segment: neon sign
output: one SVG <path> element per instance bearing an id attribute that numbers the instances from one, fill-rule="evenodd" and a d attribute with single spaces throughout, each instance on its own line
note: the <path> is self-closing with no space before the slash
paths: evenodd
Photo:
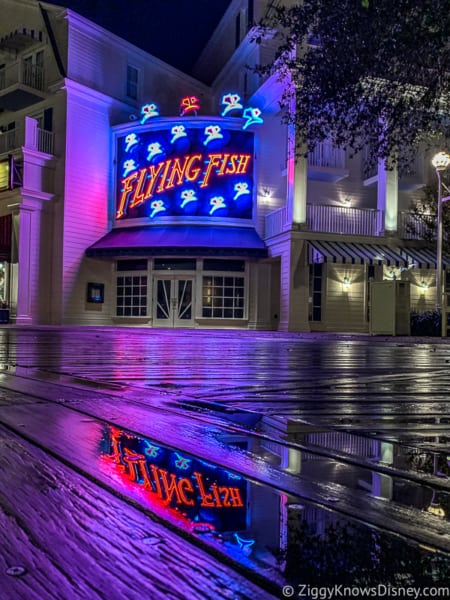
<path id="1" fill-rule="evenodd" d="M 173 120 L 169 123 L 125 134 L 117 139 L 116 219 L 143 218 L 151 220 L 185 216 L 190 218 L 198 216 L 215 218 L 251 219 L 253 214 L 253 199 L 254 181 L 253 176 L 254 136 L 252 132 L 226 127 L 223 122 L 199 121 L 195 119 L 186 119 L 185 125 Z"/>
<path id="2" fill-rule="evenodd" d="M 152 103 L 151 104 L 147 104 L 143 106 L 142 105 L 141 112 L 142 118 L 140 122 L 142 124 L 146 123 L 146 122 L 149 118 L 159 116 L 159 110 L 156 104 Z"/>
<path id="3" fill-rule="evenodd" d="M 196 114 L 200 108 L 199 99 L 194 96 L 188 96 L 183 98 L 181 102 L 181 117 L 187 114 L 192 113 Z"/>
<path id="4" fill-rule="evenodd" d="M 239 110 L 243 109 L 243 105 L 241 103 L 241 99 L 239 95 L 235 93 L 227 93 L 222 98 L 222 103 L 225 107 L 221 114 L 225 116 L 230 112 L 234 110 Z"/>
<path id="5" fill-rule="evenodd" d="M 181 513 L 194 526 L 194 530 L 237 531 L 246 529 L 247 484 L 243 478 L 217 466 L 159 445 L 153 443 L 148 440 L 111 426 L 105 428 L 102 445 L 103 453 L 130 482 L 143 488 L 148 494 L 149 502 L 154 501 L 167 512 L 174 510 Z M 247 540 L 237 539 L 241 548 L 247 544 Z"/>

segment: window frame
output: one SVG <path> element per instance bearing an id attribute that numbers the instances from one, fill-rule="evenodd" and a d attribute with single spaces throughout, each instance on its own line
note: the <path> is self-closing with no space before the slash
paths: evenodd
<path id="1" fill-rule="evenodd" d="M 127 63 L 126 72 L 126 86 L 125 93 L 126 97 L 132 100 L 138 100 L 140 96 L 140 69 L 129 63 Z M 130 78 L 131 70 L 136 74 L 136 80 L 134 81 Z M 135 89 L 135 95 L 130 93 L 133 86 Z"/>
<path id="2" fill-rule="evenodd" d="M 134 270 L 119 270 L 116 262 L 115 278 L 114 313 L 114 318 L 125 319 L 149 319 L 151 312 L 151 291 L 150 286 L 148 264 L 146 269 Z M 130 294 L 122 294 L 119 296 L 119 282 L 120 278 L 124 280 L 123 284 L 121 285 L 124 289 L 128 287 L 132 290 Z M 135 286 L 139 286 L 139 294 L 134 295 L 133 290 Z M 125 303 L 125 297 L 130 297 L 130 302 L 129 306 Z M 142 287 L 144 283 L 143 278 L 145 278 L 145 294 L 142 294 Z M 135 305 L 133 304 L 134 298 L 142 300 Z M 134 308 L 138 308 L 138 314 L 132 314 Z M 130 278 L 131 282 L 127 285 L 126 278 Z M 119 304 L 119 298 L 124 300 L 123 304 Z M 128 307 L 130 309 L 130 314 L 125 314 Z M 133 281 L 133 278 L 139 278 L 139 282 Z M 121 308 L 124 314 L 119 314 Z M 145 301 L 141 299 L 145 297 Z"/>

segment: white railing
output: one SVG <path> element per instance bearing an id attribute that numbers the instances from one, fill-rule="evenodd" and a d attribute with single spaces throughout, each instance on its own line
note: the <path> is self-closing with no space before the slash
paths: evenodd
<path id="1" fill-rule="evenodd" d="M 54 133 L 43 129 L 37 128 L 36 131 L 37 134 L 36 145 L 37 150 L 49 154 L 54 154 Z"/>
<path id="2" fill-rule="evenodd" d="M 383 217 L 383 211 L 372 209 L 363 209 L 324 205 L 306 205 L 306 224 L 309 229 L 316 232 L 371 236 L 380 236 L 384 234 Z M 287 231 L 292 227 L 289 221 L 287 205 L 265 215 L 265 239 L 269 238 Z"/>
<path id="3" fill-rule="evenodd" d="M 319 232 L 349 234 L 354 235 L 379 236 L 384 234 L 383 219 L 383 212 L 375 209 L 364 209 L 324 205 L 307 205 L 307 224 L 310 230 Z"/>
<path id="4" fill-rule="evenodd" d="M 290 224 L 288 220 L 287 205 L 269 213 L 265 217 L 265 233 L 264 235 L 265 239 L 269 238 L 284 232 L 290 229 Z"/>
<path id="5" fill-rule="evenodd" d="M 23 130 L 15 129 L 11 129 L 0 132 L 0 154 L 7 153 L 19 148 L 23 145 L 24 137 Z"/>
<path id="6" fill-rule="evenodd" d="M 398 216 L 398 233 L 400 238 L 407 239 L 415 239 L 422 240 L 427 238 L 427 234 L 430 230 L 430 228 L 424 221 L 417 218 L 413 213 L 404 211 L 406 212 L 400 212 Z M 430 214 L 431 226 L 431 230 L 435 229 L 435 224 L 433 228 L 433 218 Z"/>
<path id="7" fill-rule="evenodd" d="M 17 150 L 24 146 L 49 154 L 54 154 L 54 133 L 46 130 L 35 127 L 35 128 L 31 135 L 26 143 L 23 128 L 17 128 L 10 130 L 3 131 L 0 135 L 0 154 L 7 153 Z"/>
<path id="8" fill-rule="evenodd" d="M 37 90 L 43 91 L 44 89 L 45 72 L 43 67 L 26 63 L 21 61 L 17 61 L 0 70 L 0 90 L 3 90 L 15 84 L 21 83 Z"/>
<path id="9" fill-rule="evenodd" d="M 345 169 L 345 151 L 335 146 L 329 142 L 323 142 L 318 144 L 313 151 L 308 154 L 308 165 L 311 167 L 332 168 Z"/>

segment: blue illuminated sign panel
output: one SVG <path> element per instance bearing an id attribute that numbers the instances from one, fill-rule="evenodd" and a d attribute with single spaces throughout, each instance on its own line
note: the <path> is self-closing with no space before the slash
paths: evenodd
<path id="1" fill-rule="evenodd" d="M 198 121 L 194 118 L 183 120 L 171 119 L 169 123 L 159 124 L 148 129 L 140 127 L 117 138 L 116 203 L 116 220 L 121 221 L 128 219 L 145 218 L 151 221 L 161 220 L 165 217 L 199 217 L 241 219 L 252 220 L 254 187 L 254 133 L 230 128 L 220 119 Z"/>

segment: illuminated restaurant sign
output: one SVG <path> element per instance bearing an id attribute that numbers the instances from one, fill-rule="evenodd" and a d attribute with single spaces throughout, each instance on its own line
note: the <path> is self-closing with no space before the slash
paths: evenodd
<path id="1" fill-rule="evenodd" d="M 155 443 L 122 430 L 110 426 L 106 429 L 103 444 L 103 453 L 112 460 L 118 470 L 129 481 L 144 488 L 148 493 L 149 501 L 164 507 L 164 511 L 179 511 L 192 525 L 220 532 L 229 531 L 239 531 L 246 528 L 246 511 L 247 485 L 245 480 L 240 476 L 220 467 Z"/>
<path id="2" fill-rule="evenodd" d="M 144 218 L 154 221 L 166 217 L 198 217 L 242 219 L 252 220 L 254 185 L 254 134 L 249 131 L 233 128 L 223 119 L 208 119 L 192 117 L 166 120 L 164 124 L 153 122 L 146 127 L 138 126 L 132 131 L 117 137 L 116 156 L 116 219 L 121 221 L 132 218 Z"/>

